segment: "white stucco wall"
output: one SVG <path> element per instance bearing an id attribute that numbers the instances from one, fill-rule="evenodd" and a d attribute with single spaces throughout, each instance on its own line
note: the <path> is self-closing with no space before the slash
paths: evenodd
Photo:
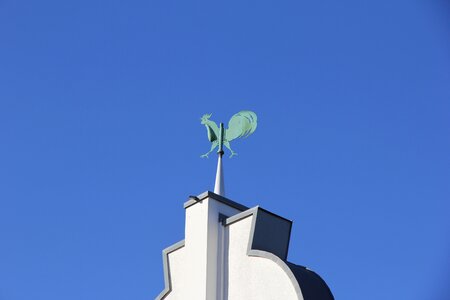
<path id="1" fill-rule="evenodd" d="M 159 299 L 175 300 L 198 299 L 217 299 L 217 278 L 219 273 L 217 264 L 219 263 L 218 253 L 220 253 L 219 248 L 219 232 L 222 226 L 219 222 L 219 214 L 224 214 L 228 216 L 235 215 L 241 211 L 212 199 L 207 198 L 187 208 L 186 209 L 185 245 L 177 250 L 170 252 L 167 256 L 169 278 L 170 290 L 165 296 L 160 295 Z"/>
<path id="2" fill-rule="evenodd" d="M 219 213 L 230 217 L 242 211 L 209 197 L 186 208 L 185 245 L 166 253 L 166 273 L 168 274 L 165 291 L 156 299 L 175 300 L 276 300 L 304 300 L 295 280 L 287 267 L 283 268 L 284 262 L 272 254 L 258 251 L 267 257 L 260 257 L 248 255 L 248 248 L 254 214 L 250 215 L 225 226 L 219 220 Z"/>
<path id="3" fill-rule="evenodd" d="M 187 260 L 186 256 L 186 252 L 183 247 L 173 252 L 169 253 L 168 257 L 169 263 L 168 268 L 170 268 L 170 272 L 172 289 L 171 292 L 163 299 L 183 299 L 184 295 L 186 295 L 186 291 L 189 290 L 189 287 L 186 276 L 186 267 L 185 263 Z"/>
<path id="4" fill-rule="evenodd" d="M 296 299 L 303 300 L 302 296 L 297 294 L 295 287 L 295 283 L 283 269 L 276 263 L 270 259 L 264 257 L 248 256 L 247 251 L 254 214 L 247 217 L 228 226 L 228 255 L 227 260 L 228 270 L 227 283 L 228 291 L 226 299 L 231 300 L 253 299 L 266 300 L 285 300 Z M 265 253 L 267 256 L 272 254 Z"/>

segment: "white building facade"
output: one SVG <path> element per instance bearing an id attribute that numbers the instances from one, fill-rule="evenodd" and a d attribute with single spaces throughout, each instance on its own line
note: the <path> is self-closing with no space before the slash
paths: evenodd
<path id="1" fill-rule="evenodd" d="M 197 197 L 193 197 L 184 204 L 186 214 L 185 239 L 171 246 L 163 251 L 165 288 L 155 299 L 160 300 L 298 300 L 334 300 L 333 295 L 324 281 L 314 272 L 304 267 L 287 262 L 287 256 L 292 222 L 259 207 L 249 208 L 211 192 L 205 192 Z"/>

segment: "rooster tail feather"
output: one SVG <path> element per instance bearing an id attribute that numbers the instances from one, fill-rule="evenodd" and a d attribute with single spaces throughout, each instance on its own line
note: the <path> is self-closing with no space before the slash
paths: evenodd
<path id="1" fill-rule="evenodd" d="M 225 136 L 228 141 L 234 140 L 234 139 L 243 137 L 243 138 L 247 137 L 253 133 L 256 129 L 257 125 L 257 117 L 255 113 L 251 111 L 245 110 L 247 111 L 241 111 L 232 116 L 228 124 L 228 128 L 225 133 Z"/>

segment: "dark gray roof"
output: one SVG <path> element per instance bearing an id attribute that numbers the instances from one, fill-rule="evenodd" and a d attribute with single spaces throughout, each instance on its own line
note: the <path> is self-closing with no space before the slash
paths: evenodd
<path id="1" fill-rule="evenodd" d="M 286 263 L 293 273 L 297 281 L 300 285 L 304 300 L 334 300 L 334 296 L 332 295 L 331 291 L 328 286 L 325 282 L 318 274 L 313 271 L 306 268 L 306 267 L 294 264 L 286 261 Z"/>

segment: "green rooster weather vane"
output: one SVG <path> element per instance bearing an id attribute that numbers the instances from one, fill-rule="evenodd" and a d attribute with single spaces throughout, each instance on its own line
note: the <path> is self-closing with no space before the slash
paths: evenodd
<path id="1" fill-rule="evenodd" d="M 206 157 L 217 147 L 219 147 L 218 152 L 223 154 L 223 145 L 230 150 L 231 154 L 230 158 L 238 154 L 232 150 L 230 146 L 231 141 L 241 137 L 245 138 L 254 132 L 257 126 L 257 117 L 255 113 L 251 111 L 241 111 L 233 115 L 228 124 L 228 129 L 224 130 L 223 123 L 220 123 L 220 129 L 214 121 L 208 120 L 213 114 L 206 114 L 202 116 L 201 123 L 207 128 L 208 138 L 211 143 L 212 143 L 210 151 L 200 157 Z"/>
<path id="2" fill-rule="evenodd" d="M 224 153 L 223 146 L 225 146 L 231 153 L 230 158 L 238 154 L 231 149 L 230 142 L 238 138 L 244 138 L 249 136 L 256 130 L 257 124 L 257 116 L 253 111 L 243 110 L 233 115 L 228 124 L 228 128 L 226 130 L 221 122 L 219 128 L 214 121 L 209 120 L 212 114 L 206 114 L 202 116 L 201 123 L 207 128 L 208 138 L 211 143 L 211 149 L 200 157 L 206 157 L 218 147 L 218 162 L 214 192 L 217 194 L 224 196 L 225 195 L 224 186 L 222 162 L 222 157 Z"/>

